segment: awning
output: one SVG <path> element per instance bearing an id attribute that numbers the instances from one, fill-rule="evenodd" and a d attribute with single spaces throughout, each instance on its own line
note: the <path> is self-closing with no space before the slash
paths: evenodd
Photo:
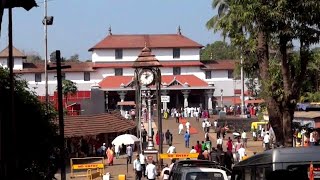
<path id="1" fill-rule="evenodd" d="M 117 102 L 117 105 L 120 106 L 135 106 L 135 102 L 133 101 L 124 101 L 122 102 Z"/>
<path id="2" fill-rule="evenodd" d="M 262 99 L 256 99 L 254 100 L 246 100 L 245 103 L 248 104 L 258 104 L 266 102 Z"/>

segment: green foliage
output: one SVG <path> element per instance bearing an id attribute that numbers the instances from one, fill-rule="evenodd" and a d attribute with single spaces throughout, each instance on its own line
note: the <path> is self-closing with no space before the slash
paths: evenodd
<path id="1" fill-rule="evenodd" d="M 69 96 L 67 95 L 72 95 L 76 94 L 77 90 L 78 90 L 75 82 L 74 82 L 70 80 L 63 80 L 62 83 L 62 92 L 65 97 Z"/>
<path id="2" fill-rule="evenodd" d="M 53 122 L 57 115 L 51 106 L 48 112 L 46 112 L 46 108 L 44 104 L 39 101 L 36 95 L 28 90 L 26 81 L 19 80 L 19 78 L 15 78 L 14 82 L 15 86 L 14 96 L 15 112 L 15 130 L 19 140 L 17 143 L 17 153 L 16 155 L 19 163 L 19 167 L 16 172 L 20 179 L 35 180 L 52 179 L 57 167 L 57 161 L 56 161 L 50 157 L 55 157 L 57 144 L 57 128 Z M 0 68 L 0 97 L 1 101 L 0 106 L 0 119 L 4 121 L 2 124 L 4 132 L 0 132 L 7 135 L 6 137 L 11 137 L 7 134 L 12 132 L 10 117 L 10 88 L 9 73 L 6 69 Z M 8 151 L 3 151 L 9 153 L 13 151 L 10 148 L 11 140 L 7 140 L 7 146 L 3 147 Z"/>
<path id="3" fill-rule="evenodd" d="M 230 45 L 225 42 L 221 41 L 215 41 L 215 42 L 211 44 L 207 44 L 205 48 L 201 50 L 200 55 L 201 53 L 200 59 L 203 60 L 226 60 L 226 59 L 230 60 L 235 59 L 239 59 L 239 51 L 234 47 Z"/>
<path id="4" fill-rule="evenodd" d="M 71 56 L 70 57 L 70 58 L 66 60 L 68 61 L 75 62 L 79 62 L 79 54 L 75 54 Z"/>

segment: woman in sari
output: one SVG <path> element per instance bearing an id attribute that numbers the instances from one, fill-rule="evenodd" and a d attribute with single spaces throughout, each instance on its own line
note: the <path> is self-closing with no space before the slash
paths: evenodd
<path id="1" fill-rule="evenodd" d="M 114 154 L 114 150 L 113 152 L 112 148 L 108 147 L 107 151 L 106 152 L 108 162 L 109 166 L 113 165 Z"/>

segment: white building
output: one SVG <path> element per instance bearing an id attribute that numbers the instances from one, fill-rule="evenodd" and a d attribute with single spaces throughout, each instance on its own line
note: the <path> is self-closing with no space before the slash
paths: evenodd
<path id="1" fill-rule="evenodd" d="M 113 35 L 109 29 L 109 34 L 89 50 L 92 54 L 92 62 L 75 63 L 67 62 L 72 68 L 63 70 L 65 78 L 76 82 L 80 91 L 90 91 L 92 85 L 98 85 L 107 92 L 113 91 L 120 92 L 120 84 L 129 85 L 134 74 L 133 63 L 141 51 L 145 46 L 149 48 L 162 65 L 161 70 L 164 79 L 162 83 L 165 87 L 173 85 L 167 83 L 174 83 L 183 86 L 187 85 L 191 91 L 190 96 L 185 96 L 191 103 L 193 100 L 195 106 L 199 103 L 205 103 L 207 108 L 208 97 L 214 96 L 218 105 L 220 102 L 221 96 L 223 96 L 223 104 L 233 104 L 240 100 L 238 91 L 242 88 L 240 81 L 233 78 L 233 72 L 235 65 L 235 61 L 225 60 L 202 62 L 200 60 L 200 49 L 204 46 L 182 35 L 180 31 L 176 34 L 148 34 L 126 35 Z M 20 74 L 21 78 L 28 81 L 30 89 L 35 91 L 40 96 L 45 96 L 45 91 L 44 64 L 36 64 L 23 62 L 24 55 L 18 50 L 14 48 L 14 72 Z M 56 91 L 56 72 L 48 71 L 48 90 L 50 96 Z M 0 52 L 0 66 L 7 67 L 8 48 Z M 202 92 L 196 91 L 200 89 L 205 90 L 206 93 L 214 93 L 205 97 Z M 176 103 L 183 102 L 182 97 L 184 93 L 180 93 L 181 97 L 176 98 Z M 122 100 L 119 95 L 114 101 Z M 192 96 L 194 91 L 198 95 L 203 96 Z"/>

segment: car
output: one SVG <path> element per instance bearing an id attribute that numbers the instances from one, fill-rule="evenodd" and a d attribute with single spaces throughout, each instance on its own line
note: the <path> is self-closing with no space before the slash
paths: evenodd
<path id="1" fill-rule="evenodd" d="M 221 169 L 214 168 L 200 167 L 186 167 L 188 168 L 184 168 L 172 178 L 175 180 L 230 180 L 231 178 L 231 176 L 228 177 L 226 171 Z"/>
<path id="2" fill-rule="evenodd" d="M 226 172 L 227 176 L 231 175 L 231 170 L 228 169 L 223 166 L 221 166 L 218 162 L 205 160 L 182 160 L 175 162 L 170 173 L 169 179 L 176 179 L 175 176 L 179 175 L 182 170 L 182 169 L 189 168 L 200 168 L 198 167 L 205 168 L 212 168 L 224 170 Z"/>

